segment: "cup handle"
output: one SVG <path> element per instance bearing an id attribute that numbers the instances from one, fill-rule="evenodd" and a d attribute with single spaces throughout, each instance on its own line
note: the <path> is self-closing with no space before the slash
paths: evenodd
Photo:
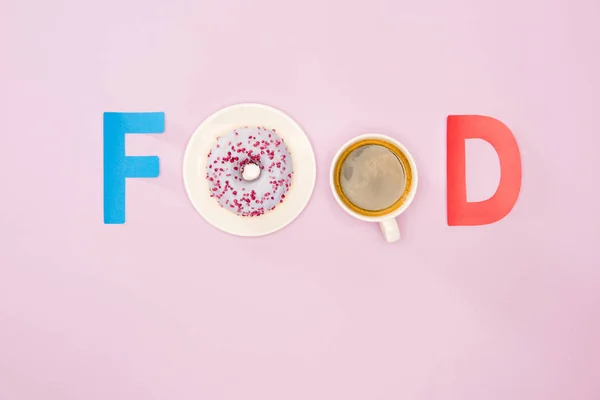
<path id="1" fill-rule="evenodd" d="M 379 223 L 382 232 L 386 241 L 389 243 L 397 241 L 400 239 L 400 233 L 397 222 L 395 218 L 391 218 L 380 222 Z"/>

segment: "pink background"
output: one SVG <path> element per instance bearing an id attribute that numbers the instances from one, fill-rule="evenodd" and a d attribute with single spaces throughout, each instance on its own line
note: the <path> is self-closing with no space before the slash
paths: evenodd
<path id="1" fill-rule="evenodd" d="M 0 152 L 0 399 L 139 400 L 146 399 L 275 400 L 383 399 L 456 400 L 590 400 L 600 398 L 600 214 L 598 187 L 600 33 L 598 0 L 419 1 L 145 0 L 2 0 L 0 4 L 0 109 L 2 125 Z M 237 102 L 262 102 L 285 110 L 305 128 L 315 148 L 319 169 L 316 190 L 307 210 L 293 224 L 273 236 L 247 240 L 220 233 L 196 214 L 183 191 L 181 163 L 185 146 L 195 127 L 214 110 Z M 481 227 L 448 227 L 445 220 L 445 117 L 462 113 L 491 115 L 512 128 L 522 152 L 523 184 L 520 199 L 511 214 L 499 223 Z M 403 241 L 384 245 L 377 227 L 350 218 L 336 205 L 329 191 L 327 172 L 332 155 L 344 141 L 367 130 L 389 134 L 410 148 L 420 169 L 420 190 L 412 206 L 400 219 Z M 102 113 L 106 111 L 165 111 L 166 134 L 128 138 L 128 154 L 157 154 L 161 159 L 161 178 L 128 181 L 127 224 L 109 227 L 102 222 Z M 498 177 L 497 159 L 485 146 L 469 146 L 470 199 L 490 196 Z"/>

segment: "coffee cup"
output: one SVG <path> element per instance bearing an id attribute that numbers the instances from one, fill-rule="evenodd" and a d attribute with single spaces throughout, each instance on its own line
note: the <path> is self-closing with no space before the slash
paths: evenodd
<path id="1" fill-rule="evenodd" d="M 351 215 L 363 221 L 379 223 L 382 232 L 387 242 L 394 242 L 400 239 L 400 233 L 396 218 L 406 210 L 415 196 L 418 180 L 417 168 L 414 159 L 405 147 L 393 138 L 379 134 L 365 134 L 354 138 L 344 144 L 333 159 L 330 172 L 330 183 L 333 194 L 339 205 Z"/>

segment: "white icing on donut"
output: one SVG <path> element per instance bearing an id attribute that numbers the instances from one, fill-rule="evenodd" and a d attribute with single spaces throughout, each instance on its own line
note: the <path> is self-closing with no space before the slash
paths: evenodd
<path id="1" fill-rule="evenodd" d="M 211 196 L 215 198 L 221 206 L 241 216 L 259 216 L 273 209 L 285 200 L 285 194 L 291 186 L 293 170 L 291 156 L 283 141 L 274 130 L 269 130 L 263 127 L 243 127 L 217 139 L 217 143 L 211 150 L 208 156 L 207 173 L 206 178 L 208 182 Z"/>

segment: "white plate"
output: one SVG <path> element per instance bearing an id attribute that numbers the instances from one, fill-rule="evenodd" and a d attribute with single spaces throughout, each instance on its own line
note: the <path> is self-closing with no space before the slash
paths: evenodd
<path id="1" fill-rule="evenodd" d="M 288 225 L 301 213 L 308 203 L 313 192 L 316 178 L 316 162 L 311 144 L 301 127 L 290 117 L 281 111 L 265 105 L 248 103 L 235 105 L 219 110 L 201 123 L 195 131 L 188 144 L 183 161 L 183 174 L 184 182 L 189 199 L 199 214 L 212 225 L 228 233 L 241 236 L 260 236 L 272 233 Z M 206 178 L 206 168 L 209 152 L 216 143 L 217 137 L 222 136 L 242 126 L 256 126 L 254 125 L 276 130 L 277 134 L 284 139 L 292 157 L 293 173 L 292 184 L 283 203 L 277 205 L 275 209 L 257 217 L 242 217 L 221 207 L 215 199 L 210 197 L 209 188 Z"/>

